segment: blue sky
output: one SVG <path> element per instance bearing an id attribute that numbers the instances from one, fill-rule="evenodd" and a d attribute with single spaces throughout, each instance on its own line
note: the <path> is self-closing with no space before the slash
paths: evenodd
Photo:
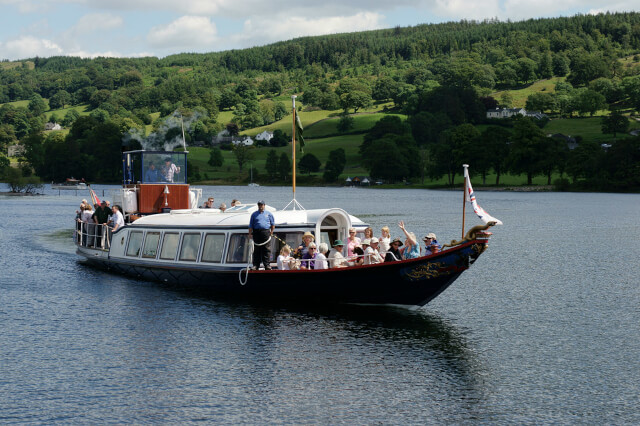
<path id="1" fill-rule="evenodd" d="M 318 35 L 471 19 L 480 20 L 490 18 L 518 20 L 606 12 L 640 10 L 640 0 L 614 0 L 609 2 L 588 0 L 394 0 L 334 0 L 318 1 L 300 0 L 295 2 L 276 0 L 0 0 L 0 59 L 16 60 L 36 56 L 44 57 L 62 55 L 87 57 L 106 56 L 126 57 L 155 56 L 161 57 L 180 52 L 207 52 L 249 47 L 309 35 Z"/>

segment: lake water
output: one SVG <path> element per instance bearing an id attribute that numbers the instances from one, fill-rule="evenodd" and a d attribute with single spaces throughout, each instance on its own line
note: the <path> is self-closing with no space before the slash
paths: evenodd
<path id="1" fill-rule="evenodd" d="M 640 424 L 640 195 L 619 194 L 477 192 L 480 204 L 505 224 L 494 228 L 490 247 L 470 269 L 433 302 L 418 311 L 365 307 L 312 308 L 219 302 L 165 286 L 93 270 L 80 263 L 71 240 L 73 216 L 81 198 L 89 198 L 87 193 L 47 191 L 46 197 L 0 197 L 0 423 L 224 423 L 347 424 L 539 423 Z M 399 219 L 419 235 L 434 231 L 442 243 L 460 237 L 462 193 L 453 191 L 298 188 L 297 200 L 307 208 L 338 206 L 372 224 L 378 236 L 380 226 L 390 225 L 393 236 L 400 236 Z M 261 198 L 280 209 L 291 199 L 290 188 L 204 187 L 204 193 L 229 204 L 233 197 L 249 203 Z M 482 223 L 467 209 L 467 227 Z"/>

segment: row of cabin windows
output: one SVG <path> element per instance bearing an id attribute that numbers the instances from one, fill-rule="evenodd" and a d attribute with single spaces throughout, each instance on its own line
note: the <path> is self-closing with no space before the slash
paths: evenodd
<path id="1" fill-rule="evenodd" d="M 200 262 L 221 263 L 224 251 L 226 235 L 221 233 L 208 233 L 204 235 L 204 241 L 201 233 L 186 233 L 168 232 L 162 233 L 154 231 L 146 231 L 146 239 L 144 231 L 130 231 L 126 251 L 126 256 L 153 259 L 158 257 L 162 260 L 175 260 L 178 254 L 178 260 L 196 262 L 200 253 Z M 226 263 L 247 263 L 250 245 L 247 234 L 231 234 L 226 259 Z M 295 248 L 301 241 L 302 233 L 297 231 L 292 233 L 277 233 L 279 239 L 273 238 L 271 242 L 271 261 L 275 261 L 283 244 L 280 240 L 286 241 L 288 245 Z"/>

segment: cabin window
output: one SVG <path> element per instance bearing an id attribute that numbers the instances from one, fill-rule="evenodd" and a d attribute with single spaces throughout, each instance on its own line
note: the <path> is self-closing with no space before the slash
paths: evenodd
<path id="1" fill-rule="evenodd" d="M 166 260 L 174 260 L 176 256 L 178 246 L 179 238 L 179 233 L 165 233 L 162 244 L 162 250 L 161 248 L 160 258 Z"/>
<path id="2" fill-rule="evenodd" d="M 249 244 L 248 243 L 248 235 L 244 233 L 242 234 L 235 234 L 231 236 L 230 240 L 228 253 L 227 258 L 227 263 L 247 263 L 248 261 Z"/>
<path id="3" fill-rule="evenodd" d="M 328 216 L 323 219 L 321 226 L 334 227 L 338 226 L 336 219 L 330 216 Z"/>
<path id="4" fill-rule="evenodd" d="M 142 258 L 155 258 L 157 254 L 160 235 L 160 232 L 147 232 L 145 241 L 142 253 Z"/>
<path id="5" fill-rule="evenodd" d="M 205 237 L 201 261 L 206 262 L 220 263 L 222 259 L 223 252 L 225 240 L 225 234 L 207 234 Z"/>
<path id="6" fill-rule="evenodd" d="M 126 253 L 127 256 L 136 257 L 140 254 L 140 250 L 142 245 L 143 236 L 143 232 L 139 231 L 130 231 L 129 241 Z"/>
<path id="7" fill-rule="evenodd" d="M 185 233 L 183 236 L 182 246 L 181 247 L 179 260 L 184 261 L 196 261 L 198 252 L 200 246 L 201 234 L 197 233 Z"/>

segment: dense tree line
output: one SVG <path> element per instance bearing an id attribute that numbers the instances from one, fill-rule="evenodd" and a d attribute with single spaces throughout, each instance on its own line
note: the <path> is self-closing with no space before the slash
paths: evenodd
<path id="1" fill-rule="evenodd" d="M 107 58 L 85 59 L 69 57 L 33 58 L 6 66 L 0 63 L 0 145 L 1 149 L 20 141 L 28 148 L 29 158 L 38 175 L 48 179 L 58 175 L 58 164 L 48 164 L 63 151 L 69 165 L 87 155 L 100 159 L 105 142 L 92 135 L 104 135 L 108 141 L 115 141 L 117 134 L 144 133 L 144 126 L 151 124 L 161 139 L 178 129 L 163 129 L 166 118 L 179 111 L 186 116 L 198 116 L 188 124 L 186 139 L 193 141 L 207 141 L 230 123 L 218 122 L 219 111 L 233 110 L 232 123 L 241 131 L 272 123 L 291 113 L 277 96 L 302 93 L 303 107 L 357 112 L 376 102 L 393 102 L 395 109 L 409 115 L 408 123 L 381 122 L 363 142 L 363 163 L 375 174 L 394 180 L 446 174 L 452 180 L 458 171 L 451 165 L 473 149 L 476 160 L 484 152 L 493 152 L 479 169 L 498 173 L 515 172 L 517 162 L 528 163 L 527 176 L 564 169 L 569 172 L 572 166 L 542 165 L 525 146 L 538 142 L 521 140 L 523 155 L 513 153 L 520 124 L 477 132 L 475 126 L 483 122 L 487 107 L 510 106 L 508 98 L 492 99 L 488 95 L 496 89 L 520 87 L 541 78 L 566 77 L 551 93 L 536 93 L 527 99 L 527 108 L 561 116 L 590 115 L 606 109 L 615 111 L 603 125 L 603 130 L 615 136 L 627 131 L 618 111 L 640 111 L 640 66 L 623 66 L 622 57 L 640 61 L 640 13 L 609 13 L 517 22 L 465 21 L 315 37 L 306 37 L 254 48 L 204 54 L 179 54 L 161 58 Z M 90 111 L 90 123 L 73 109 L 50 118 L 72 128 L 92 128 L 69 136 L 41 135 L 46 110 L 86 104 Z M 110 173 L 99 171 L 101 164 L 92 163 L 88 170 L 68 169 L 80 177 L 106 179 Z M 340 153 L 324 168 L 327 180 L 340 168 Z M 505 132 L 510 133 L 508 156 L 503 146 L 486 147 L 506 138 Z M 353 125 L 346 113 L 339 123 L 343 132 Z M 587 148 L 579 148 L 604 160 L 614 148 L 603 154 Z M 376 160 L 376 153 L 391 152 L 386 164 Z M 5 103 L 18 100 L 29 101 L 26 106 L 12 106 Z M 498 165 L 495 153 L 508 159 Z M 152 120 L 152 113 L 160 113 L 160 118 Z"/>

